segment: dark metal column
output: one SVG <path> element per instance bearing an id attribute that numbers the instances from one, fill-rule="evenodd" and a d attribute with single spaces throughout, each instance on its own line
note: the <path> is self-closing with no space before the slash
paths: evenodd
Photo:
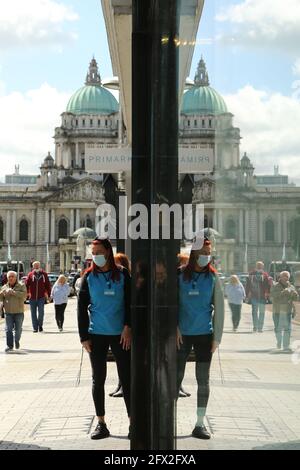
<path id="1" fill-rule="evenodd" d="M 176 256 L 179 250 L 179 242 L 173 238 L 174 231 L 171 224 L 171 240 L 151 240 L 151 204 L 172 204 L 178 201 L 178 78 L 179 56 L 176 44 L 179 28 L 180 0 L 133 0 L 133 81 L 132 86 L 133 108 L 133 135 L 132 204 L 143 204 L 148 208 L 149 220 L 149 239 L 132 241 L 133 278 L 132 309 L 133 343 L 132 350 L 132 449 L 170 450 L 175 448 L 176 347 L 177 301 Z"/>

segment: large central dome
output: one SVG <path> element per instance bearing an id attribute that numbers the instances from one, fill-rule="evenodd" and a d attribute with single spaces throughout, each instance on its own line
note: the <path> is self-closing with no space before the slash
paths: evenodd
<path id="1" fill-rule="evenodd" d="M 67 107 L 66 112 L 77 114 L 111 114 L 119 112 L 119 105 L 116 99 L 111 92 L 104 88 L 101 84 L 101 79 L 98 70 L 97 60 L 93 59 L 90 64 L 85 86 L 76 91 L 69 101 Z"/>
<path id="2" fill-rule="evenodd" d="M 225 101 L 219 93 L 211 87 L 209 85 L 209 81 L 205 63 L 203 59 L 201 59 L 195 79 L 195 85 L 184 94 L 182 104 L 181 113 L 186 115 L 209 114 L 217 115 L 227 113 L 228 111 Z"/>

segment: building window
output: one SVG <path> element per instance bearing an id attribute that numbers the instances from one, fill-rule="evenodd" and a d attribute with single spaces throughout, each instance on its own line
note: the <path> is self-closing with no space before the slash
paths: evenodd
<path id="1" fill-rule="evenodd" d="M 197 127 L 197 120 L 194 120 L 194 126 Z"/>
<path id="2" fill-rule="evenodd" d="M 23 219 L 24 220 L 21 220 L 19 227 L 19 238 L 20 242 L 24 241 L 22 242 L 28 241 L 29 231 L 29 225 L 27 220 Z"/>
<path id="3" fill-rule="evenodd" d="M 90 119 L 90 125 L 92 128 L 93 124 L 93 119 Z"/>
<path id="4" fill-rule="evenodd" d="M 98 119 L 98 127 L 102 126 L 101 125 L 101 121 L 102 120 Z"/>
<path id="5" fill-rule="evenodd" d="M 226 221 L 225 234 L 225 238 L 228 239 L 235 239 L 236 237 L 236 224 L 234 220 L 233 219 L 229 219 Z"/>
<path id="6" fill-rule="evenodd" d="M 212 119 L 209 119 L 209 127 L 212 128 Z"/>
<path id="7" fill-rule="evenodd" d="M 85 119 L 83 119 L 82 122 L 82 126 L 85 127 Z"/>
<path id="8" fill-rule="evenodd" d="M 76 119 L 76 127 L 78 127 L 78 119 Z"/>
<path id="9" fill-rule="evenodd" d="M 105 120 L 105 125 L 107 128 L 108 122 L 108 120 Z"/>
<path id="10" fill-rule="evenodd" d="M 0 219 L 0 241 L 3 241 L 4 239 L 4 224 L 2 219 Z"/>
<path id="11" fill-rule="evenodd" d="M 90 217 L 88 216 L 87 215 L 86 222 L 86 227 L 92 229 L 93 227 L 92 221 Z"/>
<path id="12" fill-rule="evenodd" d="M 188 120 L 188 127 L 190 127 L 190 120 Z"/>
<path id="13" fill-rule="evenodd" d="M 202 119 L 202 128 L 205 128 L 205 121 L 206 120 Z"/>
<path id="14" fill-rule="evenodd" d="M 68 238 L 68 224 L 66 220 L 67 219 L 62 219 L 59 221 L 58 228 L 58 238 L 64 238 L 62 239 Z"/>
<path id="15" fill-rule="evenodd" d="M 274 222 L 271 220 L 267 220 L 265 224 L 265 241 L 268 242 L 274 242 L 275 240 L 275 229 Z"/>

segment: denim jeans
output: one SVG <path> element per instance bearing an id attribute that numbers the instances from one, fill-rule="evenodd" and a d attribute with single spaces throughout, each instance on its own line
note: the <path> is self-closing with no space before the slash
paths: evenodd
<path id="1" fill-rule="evenodd" d="M 265 313 L 265 305 L 264 301 L 256 300 L 257 299 L 252 299 L 252 308 L 253 328 L 255 330 L 262 331 L 264 325 Z"/>
<path id="2" fill-rule="evenodd" d="M 242 305 L 235 304 L 229 303 L 230 309 L 231 309 L 232 317 L 233 328 L 236 329 L 238 328 L 240 321 L 241 317 L 241 313 Z"/>
<path id="3" fill-rule="evenodd" d="M 22 330 L 22 326 L 24 319 L 24 313 L 14 314 L 5 313 L 6 327 L 6 332 L 7 346 L 12 349 L 13 349 L 14 345 L 14 339 L 13 330 L 15 334 L 15 343 L 18 343 L 20 341 Z"/>
<path id="4" fill-rule="evenodd" d="M 273 313 L 273 319 L 275 331 L 275 333 L 277 341 L 277 346 L 280 350 L 282 345 L 284 350 L 285 349 L 289 348 L 290 344 L 291 328 L 291 314 L 285 313 L 287 314 L 281 313 L 283 314 Z"/>
<path id="5" fill-rule="evenodd" d="M 33 330 L 38 330 L 38 328 L 43 326 L 44 314 L 44 312 L 45 298 L 41 298 L 37 300 L 30 299 L 30 304 L 31 314 L 32 324 Z M 38 311 L 38 317 L 37 314 L 37 309 Z"/>

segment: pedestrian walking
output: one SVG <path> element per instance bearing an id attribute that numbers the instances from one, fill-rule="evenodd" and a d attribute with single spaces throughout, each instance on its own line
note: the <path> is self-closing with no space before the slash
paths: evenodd
<path id="1" fill-rule="evenodd" d="M 92 244 L 92 265 L 87 271 L 82 280 L 78 298 L 78 323 L 80 340 L 82 345 L 89 354 L 93 376 L 93 385 L 92 392 L 98 423 L 90 438 L 95 439 L 101 439 L 109 437 L 110 433 L 105 422 L 105 400 L 104 389 L 107 367 L 107 354 L 110 347 L 117 364 L 118 374 L 121 381 L 127 412 L 130 418 L 130 353 L 131 341 L 130 310 L 130 275 L 127 269 L 116 265 L 110 240 L 97 237 Z"/>
<path id="2" fill-rule="evenodd" d="M 7 346 L 4 352 L 9 352 L 13 350 L 15 345 L 16 350 L 20 348 L 20 340 L 22 332 L 22 327 L 24 319 L 24 302 L 27 296 L 26 288 L 25 285 L 20 283 L 17 278 L 17 273 L 14 271 L 8 271 L 7 276 L 7 284 L 2 287 L 0 291 L 0 299 L 3 303 L 5 312 L 6 332 L 6 338 Z"/>
<path id="3" fill-rule="evenodd" d="M 273 318 L 275 334 L 277 342 L 277 350 L 279 351 L 283 347 L 283 352 L 291 352 L 290 346 L 291 328 L 291 321 L 294 310 L 293 302 L 298 300 L 298 294 L 296 288 L 289 282 L 290 274 L 287 270 L 280 273 L 278 282 L 271 288 L 271 298 L 273 302 Z"/>
<path id="4" fill-rule="evenodd" d="M 256 263 L 256 269 L 251 272 L 248 277 L 246 283 L 246 296 L 247 300 L 252 306 L 253 332 L 257 332 L 262 333 L 264 324 L 265 314 L 265 306 L 268 301 L 269 303 L 270 289 L 270 277 L 268 273 L 264 271 L 264 263 L 260 261 Z"/>
<path id="5" fill-rule="evenodd" d="M 197 421 L 192 434 L 195 438 L 204 439 L 210 439 L 210 434 L 205 427 L 204 422 L 210 392 L 209 379 L 211 362 L 213 354 L 217 349 L 221 341 L 224 322 L 224 297 L 216 270 L 211 264 L 211 243 L 208 239 L 204 239 L 203 246 L 199 248 L 197 241 L 192 247 L 188 264 L 179 271 L 179 317 L 177 335 L 177 389 L 178 393 L 184 376 L 186 363 L 193 347 L 196 361 L 197 399 Z"/>
<path id="6" fill-rule="evenodd" d="M 51 298 L 53 299 L 55 310 L 55 316 L 57 325 L 60 332 L 64 331 L 63 330 L 64 318 L 64 313 L 67 305 L 68 299 L 70 292 L 70 286 L 68 285 L 66 277 L 64 275 L 60 275 L 54 285 L 51 291 Z"/>
<path id="7" fill-rule="evenodd" d="M 239 279 L 235 274 L 230 277 L 230 282 L 226 285 L 225 289 L 225 293 L 227 297 L 232 316 L 233 330 L 235 332 L 237 331 L 240 321 L 243 302 L 246 296 L 244 287 L 243 286 Z"/>
<path id="8" fill-rule="evenodd" d="M 28 293 L 31 312 L 32 323 L 33 331 L 34 333 L 43 331 L 44 312 L 44 308 L 45 302 L 47 302 L 51 294 L 51 285 L 49 281 L 47 273 L 40 268 L 40 262 L 36 261 L 33 264 L 33 269 L 28 275 L 26 281 L 26 285 Z"/>

